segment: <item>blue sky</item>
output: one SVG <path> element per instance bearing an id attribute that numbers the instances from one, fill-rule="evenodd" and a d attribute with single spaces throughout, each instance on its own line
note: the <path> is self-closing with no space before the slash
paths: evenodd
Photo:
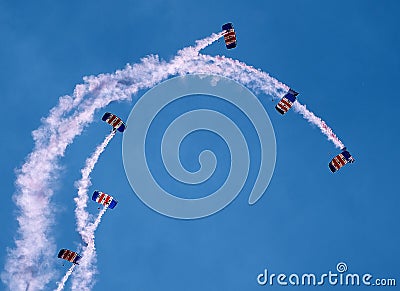
<path id="1" fill-rule="evenodd" d="M 234 22 L 238 39 L 238 47 L 227 52 L 222 42 L 213 44 L 202 52 L 210 55 L 223 54 L 259 68 L 300 92 L 299 100 L 328 123 L 347 146 L 357 161 L 332 175 L 326 165 L 338 151 L 318 130 L 292 111 L 283 117 L 276 112 L 269 96 L 257 95 L 268 113 L 274 128 L 277 145 L 277 160 L 274 174 L 265 195 L 253 207 L 247 204 L 248 194 L 241 193 L 230 205 L 220 212 L 204 219 L 185 221 L 162 216 L 144 205 L 134 194 L 125 175 L 122 160 L 122 135 L 116 136 L 101 157 L 92 175 L 93 187 L 112 193 L 120 200 L 116 209 L 107 212 L 96 234 L 99 273 L 94 290 L 238 290 L 279 289 L 284 287 L 257 285 L 256 276 L 266 268 L 273 273 L 325 273 L 336 268 L 338 262 L 345 261 L 351 272 L 369 273 L 382 278 L 399 278 L 399 192 L 396 184 L 399 145 L 398 98 L 397 85 L 400 75 L 399 3 L 395 1 L 340 1 L 320 3 L 316 1 L 204 1 L 200 3 L 187 3 L 183 1 L 89 1 L 79 1 L 30 3 L 0 2 L 0 26 L 1 102 L 5 125 L 1 144 L 0 171 L 3 201 L 0 216 L 4 222 L 0 237 L 0 262 L 3 270 L 6 249 L 12 247 L 17 227 L 15 205 L 12 201 L 16 169 L 20 167 L 33 146 L 31 133 L 63 94 L 71 94 L 75 85 L 82 82 L 82 76 L 114 71 L 149 54 L 156 54 L 167 60 L 174 56 L 176 51 L 219 30 L 223 22 Z M 85 160 L 110 129 L 100 121 L 102 110 L 96 113 L 99 120 L 90 125 L 67 150 L 55 187 L 54 204 L 57 209 L 53 234 L 58 248 L 75 248 L 81 239 L 75 231 L 74 206 L 75 189 L 73 183 L 80 178 L 80 172 Z M 106 109 L 127 119 L 134 102 L 111 103 Z M 54 266 L 61 277 L 67 269 L 57 260 Z M 89 204 L 90 213 L 97 213 L 97 205 Z M 55 282 L 48 285 L 48 290 L 55 289 Z M 133 96 L 133 102 L 146 92 Z M 0 282 L 0 290 L 7 288 Z"/>

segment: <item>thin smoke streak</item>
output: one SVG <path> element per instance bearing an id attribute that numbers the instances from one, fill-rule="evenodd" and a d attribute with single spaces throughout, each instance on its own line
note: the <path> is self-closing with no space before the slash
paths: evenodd
<path id="1" fill-rule="evenodd" d="M 136 94 L 140 90 L 147 89 L 174 75 L 183 75 L 193 73 L 200 73 L 220 75 L 233 79 L 257 92 L 260 91 L 278 98 L 289 88 L 266 73 L 233 59 L 221 56 L 215 57 L 199 54 L 200 50 L 211 44 L 223 35 L 219 33 L 199 41 L 195 45 L 180 50 L 175 57 L 168 62 L 159 59 L 158 55 L 151 55 L 144 58 L 137 64 L 129 65 L 113 74 L 101 74 L 97 76 L 84 77 L 84 83 L 76 86 L 72 96 L 61 96 L 58 105 L 51 110 L 48 117 L 44 118 L 40 127 L 32 133 L 35 144 L 33 151 L 29 154 L 24 164 L 17 173 L 16 192 L 13 197 L 18 209 L 17 219 L 19 224 L 14 249 L 9 249 L 4 271 L 1 276 L 3 281 L 12 290 L 24 290 L 29 283 L 31 290 L 42 290 L 55 276 L 52 259 L 56 248 L 51 232 L 54 221 L 54 209 L 51 203 L 53 185 L 57 179 L 60 159 L 64 154 L 66 149 L 83 130 L 92 122 L 96 110 L 103 108 L 113 101 L 129 101 L 132 94 Z M 35 245 L 36 255 L 31 255 L 31 245 Z M 330 131 L 323 126 L 319 126 L 322 132 Z M 337 139 L 338 145 L 343 144 Z M 330 140 L 336 140 L 331 136 Z"/>
<path id="2" fill-rule="evenodd" d="M 91 156 L 86 160 L 85 167 L 81 170 L 82 176 L 80 180 L 76 182 L 76 186 L 78 189 L 78 195 L 74 200 L 76 204 L 75 215 L 77 223 L 77 230 L 80 234 L 84 242 L 88 243 L 87 239 L 85 236 L 85 228 L 87 227 L 89 219 L 90 219 L 89 214 L 86 210 L 88 198 L 88 190 L 91 185 L 91 179 L 90 175 L 94 168 L 100 156 L 104 151 L 107 146 L 111 140 L 115 135 L 116 132 L 113 130 L 103 141 L 95 150 Z"/>
<path id="3" fill-rule="evenodd" d="M 73 272 L 76 265 L 74 264 L 73 264 L 66 273 L 62 279 L 59 283 L 57 288 L 56 291 L 60 291 L 64 289 L 65 285 L 65 284 L 72 273 Z"/>
<path id="4" fill-rule="evenodd" d="M 82 253 L 82 257 L 79 268 L 74 274 L 72 282 L 71 290 L 86 291 L 91 290 L 94 284 L 93 279 L 94 275 L 97 273 L 96 262 L 95 236 L 95 232 L 99 225 L 103 216 L 109 207 L 105 206 L 99 213 L 97 217 L 93 223 L 89 224 L 85 230 L 84 236 L 88 239 L 87 245 L 84 249 Z"/>
<path id="5" fill-rule="evenodd" d="M 87 247 L 83 249 L 82 255 L 82 259 L 78 262 L 80 263 L 79 267 L 75 272 L 73 278 L 71 290 L 78 290 L 82 291 L 86 290 L 90 290 L 94 283 L 92 280 L 93 277 L 97 272 L 95 264 L 96 260 L 95 246 L 94 244 L 95 238 L 94 234 L 100 223 L 103 216 L 108 208 L 104 207 L 99 213 L 97 217 L 93 223 L 89 223 L 85 230 L 85 236 L 87 239 Z M 59 291 L 63 290 L 67 281 L 75 268 L 75 264 L 71 266 L 71 267 L 64 276 L 59 284 L 56 290 Z"/>
<path id="6" fill-rule="evenodd" d="M 89 224 L 89 214 L 86 210 L 88 198 L 88 189 L 91 185 L 91 180 L 90 175 L 99 159 L 100 155 L 102 154 L 109 143 L 115 135 L 115 129 L 110 134 L 106 136 L 102 143 L 98 146 L 96 148 L 92 155 L 86 160 L 85 167 L 81 170 L 82 178 L 75 183 L 78 189 L 78 197 L 74 198 L 76 205 L 75 214 L 77 222 L 77 229 L 81 236 L 83 241 L 89 246 L 93 241 L 94 245 L 94 232 L 97 228 L 101 220 L 101 219 L 107 208 L 103 209 L 93 224 Z M 88 269 L 84 261 L 89 261 L 89 265 L 91 268 L 91 256 L 87 256 L 94 252 L 94 247 L 89 254 L 86 250 L 83 254 L 85 258 L 82 266 L 80 267 L 80 271 Z M 63 279 L 63 284 L 59 286 L 57 290 L 62 290 L 70 274 L 67 276 L 68 272 Z M 90 284 L 90 282 L 83 281 L 81 286 L 86 286 Z M 85 248 L 88 251 L 89 247 Z M 93 273 L 95 273 L 94 269 Z"/>
<path id="7" fill-rule="evenodd" d="M 342 149 L 344 148 L 344 145 L 339 139 L 330 127 L 324 121 L 306 108 L 306 106 L 301 104 L 297 101 L 293 103 L 293 106 L 294 110 L 299 113 L 307 120 L 311 123 L 317 125 L 323 134 L 327 136 L 328 140 L 332 141 L 337 148 Z"/>

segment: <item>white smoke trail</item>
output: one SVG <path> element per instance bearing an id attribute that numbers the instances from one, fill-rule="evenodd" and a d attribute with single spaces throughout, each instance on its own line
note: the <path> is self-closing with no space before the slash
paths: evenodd
<path id="1" fill-rule="evenodd" d="M 29 155 L 25 163 L 17 173 L 16 192 L 13 197 L 19 211 L 17 219 L 19 224 L 18 237 L 15 241 L 16 248 L 9 250 L 4 272 L 1 277 L 11 290 L 24 290 L 25 286 L 29 286 L 30 290 L 41 290 L 55 274 L 49 259 L 54 257 L 55 246 L 49 234 L 50 227 L 53 223 L 53 211 L 50 205 L 50 200 L 53 194 L 52 185 L 57 176 L 58 165 L 56 161 L 58 157 L 62 156 L 67 145 L 72 142 L 73 137 L 82 130 L 82 122 L 76 124 L 74 130 L 61 132 L 63 119 L 62 115 L 67 114 L 73 107 L 74 102 L 71 97 L 66 96 L 61 98 L 58 106 L 51 110 L 49 117 L 43 120 L 43 125 L 32 133 L 35 141 L 35 148 Z M 74 96 L 78 101 L 83 95 L 82 89 L 87 85 L 80 85 L 75 89 Z M 33 246 L 35 250 L 35 255 L 31 255 Z"/>
<path id="2" fill-rule="evenodd" d="M 97 217 L 93 223 L 88 224 L 85 230 L 83 230 L 85 233 L 84 237 L 87 239 L 87 246 L 81 254 L 82 258 L 79 262 L 79 268 L 75 271 L 74 276 L 75 279 L 72 282 L 72 290 L 90 290 L 94 282 L 92 282 L 92 278 L 97 272 L 95 265 L 96 261 L 96 257 L 94 241 L 94 233 L 101 221 L 102 217 L 105 213 L 108 208 L 104 207 L 99 213 Z M 68 271 L 58 285 L 57 291 L 63 290 L 66 282 L 74 269 L 75 263 Z"/>
<path id="3" fill-rule="evenodd" d="M 58 284 L 58 286 L 56 290 L 56 291 L 60 291 L 64 289 L 65 285 L 66 282 L 72 273 L 76 265 L 74 264 L 73 264 L 66 273 L 62 279 Z"/>
<path id="4" fill-rule="evenodd" d="M 90 175 L 101 154 L 115 135 L 114 129 L 110 134 L 106 136 L 102 143 L 98 146 L 90 157 L 86 160 L 85 167 L 81 171 L 82 177 L 76 184 L 78 191 L 78 197 L 74 198 L 76 205 L 75 214 L 77 222 L 77 229 L 85 243 L 89 245 L 93 244 L 93 248 L 92 252 L 94 252 L 94 232 L 97 228 L 101 220 L 101 219 L 107 208 L 104 208 L 100 213 L 93 225 L 88 225 L 89 214 L 86 210 L 88 197 L 87 193 L 91 183 Z M 80 270 L 84 269 L 88 269 L 88 264 L 84 262 L 89 262 L 89 267 L 91 267 L 92 261 L 90 257 L 87 258 L 87 250 L 84 253 L 85 260 L 83 260 L 83 266 L 80 267 Z M 68 271 L 59 285 L 57 290 L 62 290 L 67 280 L 72 273 L 73 267 L 72 270 Z M 85 249 L 88 250 L 89 246 Z"/>
<path id="5" fill-rule="evenodd" d="M 328 140 L 332 141 L 335 145 L 337 147 L 341 149 L 344 148 L 344 145 L 334 133 L 330 127 L 320 118 L 316 116 L 305 107 L 307 106 L 300 104 L 297 100 L 293 105 L 294 110 L 298 112 L 306 119 L 313 124 L 317 125 L 320 129 L 322 133 L 326 135 L 328 138 Z"/>
<path id="6" fill-rule="evenodd" d="M 78 195 L 74 200 L 76 204 L 75 215 L 77 222 L 77 230 L 80 234 L 84 242 L 88 243 L 90 239 L 86 237 L 86 230 L 88 223 L 89 219 L 89 215 L 86 210 L 88 198 L 88 189 L 91 185 L 91 180 L 90 175 L 101 154 L 104 151 L 108 144 L 115 135 L 116 132 L 113 130 L 96 149 L 90 157 L 86 160 L 85 167 L 81 170 L 82 176 L 80 180 L 76 182 L 76 186 L 78 189 Z"/>
<path id="7" fill-rule="evenodd" d="M 96 265 L 95 238 L 94 234 L 101 221 L 102 217 L 105 213 L 108 208 L 104 207 L 99 213 L 96 219 L 93 223 L 89 224 L 83 232 L 82 237 L 85 237 L 87 240 L 87 245 L 82 254 L 82 258 L 80 261 L 80 266 L 74 274 L 72 282 L 72 290 L 85 291 L 90 290 L 94 284 L 93 277 L 97 272 Z"/>
<path id="8" fill-rule="evenodd" d="M 88 246 L 93 244 L 93 248 L 92 252 L 94 252 L 94 232 L 101 220 L 101 219 L 107 208 L 103 209 L 93 224 L 89 225 L 89 214 L 86 210 L 88 197 L 88 189 L 91 185 L 90 175 L 99 158 L 111 140 L 115 135 L 116 131 L 114 129 L 110 134 L 106 136 L 102 143 L 98 146 L 96 148 L 92 155 L 86 160 L 85 167 L 81 170 L 82 176 L 80 180 L 76 182 L 76 186 L 78 189 L 78 197 L 74 198 L 76 205 L 75 214 L 77 222 L 77 230 L 80 234 L 83 240 Z M 81 262 L 80 270 L 84 269 L 90 273 L 92 271 L 87 269 L 92 266 L 92 262 L 91 257 L 86 257 L 87 250 L 83 254 L 86 258 Z M 63 279 L 62 284 L 59 285 L 57 290 L 62 290 L 71 273 L 66 274 Z M 89 262 L 89 266 L 86 262 Z"/>
<path id="9" fill-rule="evenodd" d="M 55 247 L 50 231 L 54 221 L 54 213 L 50 201 L 53 195 L 52 186 L 56 182 L 59 159 L 63 156 L 68 145 L 92 122 L 95 111 L 106 106 L 111 102 L 116 101 L 130 100 L 131 96 L 140 90 L 149 88 L 173 75 L 182 75 L 192 73 L 208 73 L 228 77 L 256 91 L 261 91 L 274 97 L 281 97 L 288 87 L 263 72 L 238 61 L 219 56 L 215 57 L 199 54 L 199 51 L 219 38 L 223 34 L 214 34 L 209 37 L 197 42 L 196 46 L 184 48 L 169 62 L 160 60 L 158 56 L 153 55 L 143 58 L 140 63 L 129 65 L 113 74 L 103 74 L 84 78 L 84 84 L 76 85 L 73 96 L 64 96 L 60 98 L 58 105 L 51 110 L 49 116 L 42 120 L 42 124 L 33 134 L 35 145 L 34 149 L 29 155 L 25 163 L 18 172 L 14 200 L 19 211 L 17 218 L 19 225 L 15 242 L 15 248 L 9 250 L 4 272 L 1 277 L 11 290 L 24 290 L 29 283 L 31 290 L 42 290 L 54 276 L 52 259 L 55 253 Z M 32 246 L 35 246 L 35 256 L 32 256 Z"/>

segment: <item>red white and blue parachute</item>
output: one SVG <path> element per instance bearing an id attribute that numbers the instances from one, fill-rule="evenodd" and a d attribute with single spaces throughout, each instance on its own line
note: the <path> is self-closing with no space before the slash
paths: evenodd
<path id="1" fill-rule="evenodd" d="M 284 114 L 291 108 L 293 104 L 296 100 L 296 97 L 299 93 L 291 89 L 289 89 L 289 90 L 282 98 L 275 107 L 277 111 L 283 115 Z"/>
<path id="2" fill-rule="evenodd" d="M 222 28 L 223 33 L 226 46 L 227 49 L 230 49 L 235 48 L 237 44 L 236 35 L 234 28 L 232 23 L 227 23 L 223 25 Z"/>
<path id="3" fill-rule="evenodd" d="M 61 249 L 58 254 L 58 258 L 60 258 L 66 260 L 75 264 L 79 264 L 79 261 L 82 257 L 77 253 L 73 251 L 66 249 Z"/>
<path id="4" fill-rule="evenodd" d="M 342 167 L 348 163 L 353 163 L 355 160 L 347 150 L 346 148 L 343 148 L 341 153 L 334 157 L 330 163 L 329 162 L 329 167 L 332 172 L 336 172 L 337 171 Z"/>
<path id="5" fill-rule="evenodd" d="M 113 128 L 113 130 L 117 130 L 120 132 L 124 132 L 124 131 L 126 128 L 126 126 L 124 122 L 117 116 L 111 113 L 107 112 L 103 115 L 102 120 L 110 124 Z"/>
<path id="6" fill-rule="evenodd" d="M 117 205 L 118 201 L 116 200 L 110 195 L 100 191 L 95 190 L 92 196 L 92 200 L 98 203 L 108 207 L 108 208 L 112 209 Z"/>

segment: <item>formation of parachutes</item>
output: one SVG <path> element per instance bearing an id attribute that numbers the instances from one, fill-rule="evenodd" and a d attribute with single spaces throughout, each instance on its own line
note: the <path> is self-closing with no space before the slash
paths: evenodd
<path id="1" fill-rule="evenodd" d="M 333 158 L 329 164 L 329 169 L 334 173 L 348 163 L 353 163 L 355 160 L 345 147 L 341 149 L 342 152 Z M 281 98 L 275 107 L 278 112 L 283 115 L 288 112 L 296 100 L 299 93 L 290 88 L 287 93 Z M 227 23 L 222 26 L 222 30 L 226 47 L 227 49 L 231 49 L 237 47 L 237 40 L 235 31 L 232 23 Z M 97 190 L 92 194 L 92 200 L 108 208 L 113 209 L 118 203 L 113 196 Z M 126 130 L 126 126 L 122 119 L 115 115 L 109 112 L 106 112 L 101 119 L 112 126 L 112 131 L 118 131 L 122 133 Z M 74 264 L 78 264 L 82 257 L 76 252 L 66 249 L 61 249 L 58 254 L 58 257 Z"/>

